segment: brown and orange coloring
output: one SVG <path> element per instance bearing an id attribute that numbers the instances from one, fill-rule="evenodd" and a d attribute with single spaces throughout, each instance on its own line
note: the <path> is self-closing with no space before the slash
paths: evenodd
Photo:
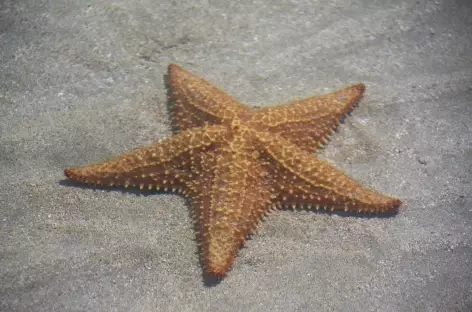
<path id="1" fill-rule="evenodd" d="M 242 104 L 215 86 L 172 63 L 168 68 L 170 99 L 174 104 L 174 118 L 181 132 L 162 141 L 98 164 L 94 164 L 81 168 L 66 169 L 64 173 L 70 179 L 82 183 L 104 186 L 120 186 L 151 190 L 155 189 L 177 192 L 191 199 L 203 264 L 207 273 L 220 277 L 230 269 L 239 249 L 245 242 L 250 234 L 255 233 L 262 218 L 272 210 L 287 207 L 302 207 L 315 210 L 341 211 L 372 214 L 397 212 L 402 201 L 378 193 L 361 185 L 327 162 L 319 159 L 313 153 L 322 145 L 327 143 L 327 138 L 361 98 L 365 88 L 363 84 L 357 84 L 326 95 L 316 96 L 262 109 L 252 109 Z"/>

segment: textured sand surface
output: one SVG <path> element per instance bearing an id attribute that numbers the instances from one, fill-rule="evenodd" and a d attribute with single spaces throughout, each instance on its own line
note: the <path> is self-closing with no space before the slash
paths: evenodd
<path id="1" fill-rule="evenodd" d="M 172 1 L 139 0 L 133 1 L 9 0 L 0 2 L 0 281 L 0 311 L 454 311 L 472 311 L 472 6 L 470 1 Z M 363 82 L 367 87 L 366 96 L 320 154 L 357 180 L 382 192 L 401 198 L 405 204 L 399 215 L 391 218 L 360 218 L 300 211 L 282 211 L 271 214 L 239 255 L 227 278 L 211 286 L 203 280 L 187 204 L 180 196 L 82 188 L 64 182 L 63 168 L 99 161 L 171 135 L 164 77 L 169 62 L 177 63 L 223 88 L 242 101 L 255 106 L 270 105 L 336 89 L 350 83 Z"/>

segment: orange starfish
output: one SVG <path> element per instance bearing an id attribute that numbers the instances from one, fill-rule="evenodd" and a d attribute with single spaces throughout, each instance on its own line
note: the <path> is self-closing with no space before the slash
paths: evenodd
<path id="1" fill-rule="evenodd" d="M 64 173 L 70 179 L 83 183 L 104 186 L 133 186 L 142 189 L 159 189 L 179 192 L 191 198 L 205 271 L 215 276 L 223 276 L 231 266 L 239 249 L 256 229 L 261 220 L 270 210 L 290 206 L 361 213 L 395 213 L 401 204 L 400 200 L 380 194 L 359 184 L 325 161 L 319 159 L 313 154 L 345 116 L 361 98 L 365 88 L 363 84 L 357 84 L 326 95 L 312 97 L 282 105 L 260 109 L 250 109 L 216 87 L 172 63 L 168 68 L 170 95 L 175 111 L 174 118 L 180 128 L 181 132 L 167 139 L 99 164 L 94 164 L 81 168 L 66 169 Z"/>

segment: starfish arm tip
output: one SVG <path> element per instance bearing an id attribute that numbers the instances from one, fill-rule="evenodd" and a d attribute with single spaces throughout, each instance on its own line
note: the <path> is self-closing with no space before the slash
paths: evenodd
<path id="1" fill-rule="evenodd" d="M 75 170 L 72 168 L 68 168 L 64 170 L 64 175 L 69 179 L 73 180 L 75 176 Z"/>
<path id="2" fill-rule="evenodd" d="M 364 92 L 366 88 L 365 84 L 361 83 L 356 84 L 354 86 L 359 90 L 362 92 Z"/>
<path id="3" fill-rule="evenodd" d="M 180 67 L 180 66 L 174 63 L 170 63 L 168 66 L 168 70 L 169 72 L 175 69 L 179 69 Z"/>
<path id="4" fill-rule="evenodd" d="M 394 199 L 393 200 L 391 204 L 391 208 L 390 210 L 395 212 L 396 214 L 399 210 L 400 212 L 401 207 L 403 204 L 401 200 L 396 198 Z"/>
<path id="5" fill-rule="evenodd" d="M 64 170 L 64 174 L 68 179 L 70 177 L 71 173 L 71 169 L 66 169 Z"/>

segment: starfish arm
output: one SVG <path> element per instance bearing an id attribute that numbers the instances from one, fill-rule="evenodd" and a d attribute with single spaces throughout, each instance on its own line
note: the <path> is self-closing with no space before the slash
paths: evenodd
<path id="1" fill-rule="evenodd" d="M 122 155 L 101 163 L 89 165 L 81 168 L 71 168 L 64 171 L 65 175 L 71 180 L 86 184 L 105 186 L 130 186 L 149 189 L 159 188 L 187 193 L 187 186 L 186 181 L 191 181 L 197 177 L 200 166 L 199 162 L 208 150 L 212 149 L 214 144 L 224 139 L 228 133 L 227 129 L 221 126 L 209 126 L 188 130 L 152 145 Z"/>
<path id="2" fill-rule="evenodd" d="M 364 84 L 358 84 L 324 95 L 311 97 L 304 99 L 293 101 L 287 104 L 259 110 L 254 114 L 253 119 L 261 122 L 267 127 L 269 131 L 275 134 L 281 134 L 282 136 L 306 151 L 315 152 L 322 143 L 327 143 L 326 139 L 335 129 L 346 115 L 353 110 L 354 106 L 360 99 L 365 89 Z"/>
<path id="3" fill-rule="evenodd" d="M 364 187 L 327 162 L 319 159 L 315 156 L 298 148 L 294 145 L 280 138 L 277 146 L 275 141 L 265 145 L 268 157 L 273 161 L 270 167 L 269 173 L 278 183 L 272 187 L 275 195 L 274 203 L 276 207 L 289 206 L 305 206 L 317 209 L 321 208 L 331 211 L 340 211 L 360 213 L 396 213 L 401 204 L 400 200 L 380 194 L 373 190 Z"/>
<path id="4" fill-rule="evenodd" d="M 213 179 L 205 181 L 211 186 L 206 193 L 202 193 L 194 197 L 193 204 L 195 208 L 195 217 L 199 230 L 198 232 L 202 255 L 202 261 L 207 272 L 216 276 L 223 276 L 232 265 L 239 249 L 247 239 L 248 235 L 254 233 L 263 216 L 270 210 L 270 195 L 264 184 L 266 173 L 260 164 L 256 161 L 251 153 L 235 152 L 228 148 L 221 150 L 216 162 Z"/>
<path id="5" fill-rule="evenodd" d="M 170 98 L 174 104 L 174 119 L 181 130 L 202 126 L 205 124 L 219 124 L 248 112 L 248 107 L 239 103 L 228 94 L 203 79 L 196 76 L 175 64 L 168 65 L 168 72 L 170 92 Z"/>

